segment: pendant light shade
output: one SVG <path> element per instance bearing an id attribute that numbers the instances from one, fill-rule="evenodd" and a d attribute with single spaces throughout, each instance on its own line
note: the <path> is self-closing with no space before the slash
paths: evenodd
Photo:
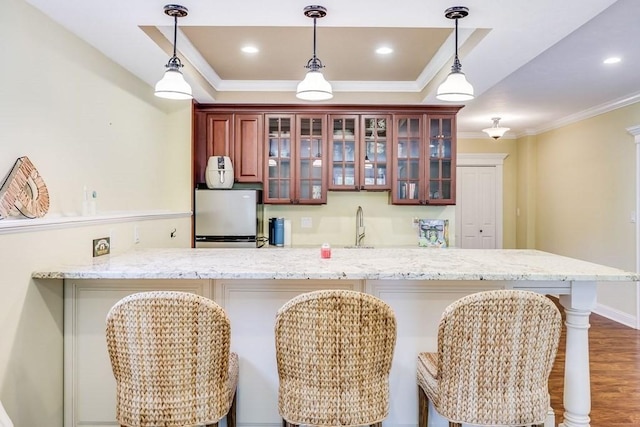
<path id="1" fill-rule="evenodd" d="M 331 99 L 333 97 L 332 92 L 332 88 L 329 82 L 324 77 L 320 71 L 308 71 L 303 81 L 300 82 L 297 86 L 296 96 L 300 99 L 314 101 L 319 101 Z"/>
<path id="2" fill-rule="evenodd" d="M 192 91 L 190 85 L 186 82 L 182 73 L 178 68 L 168 68 L 162 79 L 155 85 L 155 95 L 162 98 L 181 100 L 192 98 Z"/>
<path id="3" fill-rule="evenodd" d="M 474 98 L 474 93 L 472 85 L 467 81 L 464 73 L 459 71 L 457 72 L 451 72 L 443 83 L 438 87 L 437 94 L 437 99 L 445 101 L 461 102 L 470 100 Z"/>
<path id="4" fill-rule="evenodd" d="M 461 64 L 458 57 L 458 19 L 465 18 L 468 14 L 468 8 L 459 6 L 448 8 L 445 12 L 445 17 L 455 20 L 455 51 L 454 62 L 451 68 L 451 72 L 443 83 L 438 88 L 436 98 L 440 100 L 458 102 L 470 100 L 474 98 L 474 91 L 472 85 L 466 80 L 466 76 L 461 70 Z"/>
<path id="5" fill-rule="evenodd" d="M 192 90 L 190 86 L 185 80 L 180 68 L 184 67 L 176 54 L 177 28 L 177 18 L 187 16 L 188 12 L 186 7 L 178 5 L 169 4 L 164 7 L 165 14 L 174 18 L 174 32 L 173 55 L 165 66 L 167 69 L 162 79 L 155 85 L 155 95 L 162 98 L 182 100 L 187 99 L 192 99 Z"/>
<path id="6" fill-rule="evenodd" d="M 489 128 L 483 129 L 483 132 L 487 133 L 490 137 L 496 140 L 503 136 L 510 128 L 500 127 L 499 123 L 500 117 L 494 117 L 493 119 L 492 117 L 493 125 L 493 126 Z"/>
<path id="7" fill-rule="evenodd" d="M 313 55 L 305 67 L 309 69 L 304 79 L 297 86 L 296 97 L 303 100 L 312 101 L 321 101 L 330 99 L 333 97 L 331 84 L 325 79 L 320 70 L 325 67 L 316 55 L 316 19 L 326 16 L 326 8 L 315 5 L 305 7 L 304 12 L 305 16 L 313 18 L 314 27 L 313 32 Z"/>

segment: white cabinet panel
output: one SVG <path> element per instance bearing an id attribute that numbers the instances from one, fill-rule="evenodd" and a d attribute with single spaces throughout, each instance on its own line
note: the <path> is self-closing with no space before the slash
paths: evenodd
<path id="1" fill-rule="evenodd" d="M 64 383 L 64 427 L 118 425 L 115 421 L 115 381 L 113 377 L 106 344 L 105 327 L 106 316 L 111 307 L 122 298 L 136 292 L 155 290 L 180 290 L 210 297 L 209 280 L 192 280 L 186 281 L 166 280 L 65 280 L 65 293 L 64 358 L 65 362 Z"/>

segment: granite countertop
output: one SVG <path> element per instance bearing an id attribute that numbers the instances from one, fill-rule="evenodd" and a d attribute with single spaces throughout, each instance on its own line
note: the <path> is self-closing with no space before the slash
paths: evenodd
<path id="1" fill-rule="evenodd" d="M 639 281 L 640 276 L 635 273 L 535 250 L 494 250 L 411 248 L 350 249 L 346 248 L 333 248 L 331 259 L 320 259 L 320 248 L 237 249 L 172 249 L 142 249 L 115 256 L 102 256 L 84 264 L 55 266 L 34 272 L 31 277 L 42 279 L 309 279 L 402 280 L 523 280 L 546 281 Z"/>

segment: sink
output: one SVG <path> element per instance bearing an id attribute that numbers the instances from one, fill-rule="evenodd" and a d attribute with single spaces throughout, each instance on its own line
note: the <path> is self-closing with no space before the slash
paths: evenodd
<path id="1" fill-rule="evenodd" d="M 344 248 L 349 249 L 374 249 L 374 246 L 370 246 L 364 245 L 360 246 L 350 245 L 348 246 L 344 246 Z"/>

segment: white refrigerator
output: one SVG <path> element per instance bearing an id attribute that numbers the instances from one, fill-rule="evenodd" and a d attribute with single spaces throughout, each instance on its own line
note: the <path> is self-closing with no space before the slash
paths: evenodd
<path id="1" fill-rule="evenodd" d="M 260 247 L 264 245 L 263 224 L 263 214 L 262 191 L 254 189 L 214 189 L 196 188 L 194 202 L 194 240 L 196 248 L 246 247 Z"/>

